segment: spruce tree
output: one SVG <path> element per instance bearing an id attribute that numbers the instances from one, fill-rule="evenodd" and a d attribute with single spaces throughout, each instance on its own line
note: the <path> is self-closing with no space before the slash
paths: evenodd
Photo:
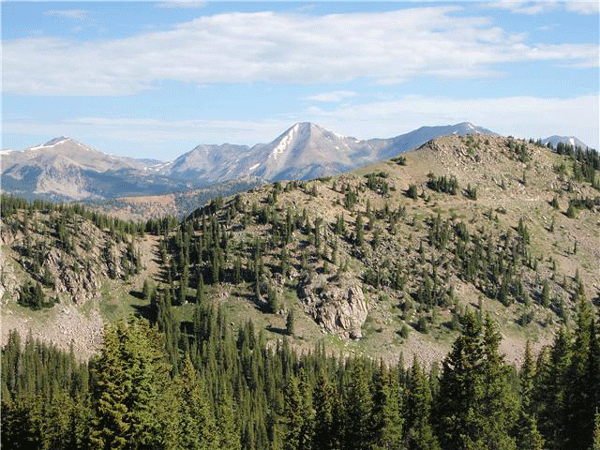
<path id="1" fill-rule="evenodd" d="M 330 450 L 336 448 L 336 431 L 334 428 L 335 398 L 334 400 L 335 391 L 325 371 L 322 368 L 317 375 L 317 379 L 313 393 L 313 406 L 315 410 L 315 426 L 313 438 L 313 449 Z"/>
<path id="2" fill-rule="evenodd" d="M 344 399 L 345 421 L 344 443 L 343 448 L 351 450 L 361 450 L 367 448 L 372 442 L 372 401 L 366 361 L 362 359 L 354 359 L 347 362 L 346 377 L 344 384 Z"/>
<path id="3" fill-rule="evenodd" d="M 432 404 L 433 400 L 431 390 L 431 385 L 415 354 L 412 365 L 407 374 L 406 387 L 405 414 L 406 418 L 405 425 L 405 437 L 406 447 L 411 450 L 435 450 L 440 448 L 438 441 L 433 431 L 431 423 Z"/>
<path id="4" fill-rule="evenodd" d="M 373 403 L 373 437 L 374 441 L 373 450 L 400 449 L 404 446 L 402 440 L 403 434 L 403 419 L 401 413 L 400 391 L 399 390 L 398 379 L 395 375 L 395 371 L 388 371 L 383 362 L 376 374 L 375 391 Z"/>
<path id="5" fill-rule="evenodd" d="M 452 351 L 444 361 L 438 400 L 438 428 L 443 447 L 459 449 L 484 448 L 516 449 L 514 441 L 508 433 L 515 419 L 515 400 L 510 391 L 507 376 L 507 367 L 498 351 L 500 336 L 488 315 L 483 330 L 474 313 L 467 312 L 463 318 L 463 333 L 454 343 Z"/>

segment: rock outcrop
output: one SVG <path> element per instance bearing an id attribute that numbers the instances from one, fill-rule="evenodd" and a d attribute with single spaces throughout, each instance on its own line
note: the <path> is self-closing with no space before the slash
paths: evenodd
<path id="1" fill-rule="evenodd" d="M 306 313 L 312 316 L 316 322 L 329 332 L 334 333 L 343 338 L 358 339 L 362 337 L 361 328 L 368 315 L 368 307 L 360 283 L 352 279 L 341 278 L 320 275 L 313 277 L 306 277 L 299 285 L 298 294 Z"/>

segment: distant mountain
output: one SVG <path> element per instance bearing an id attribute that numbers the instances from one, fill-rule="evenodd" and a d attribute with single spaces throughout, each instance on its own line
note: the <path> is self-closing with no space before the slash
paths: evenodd
<path id="1" fill-rule="evenodd" d="M 268 180 L 300 179 L 304 180 L 343 172 L 414 149 L 434 138 L 445 135 L 496 134 L 491 131 L 466 122 L 448 126 L 425 127 L 388 139 L 359 140 L 353 137 L 342 136 L 312 123 L 305 122 L 295 124 L 271 142 L 252 146 L 226 144 L 216 145 L 200 145 L 170 162 L 147 159 L 137 159 L 108 155 L 67 137 L 60 137 L 22 151 L 2 151 L 2 190 L 29 198 L 42 197 L 61 200 L 98 200 L 137 195 L 159 195 L 206 187 L 215 184 L 250 176 Z"/>
<path id="2" fill-rule="evenodd" d="M 549 142 L 555 149 L 559 143 L 570 145 L 574 147 L 579 147 L 583 149 L 591 148 L 584 143 L 580 140 L 575 137 L 571 136 L 562 136 L 554 135 L 542 140 L 542 144 L 547 145 Z"/>
<path id="3" fill-rule="evenodd" d="M 148 170 L 147 164 L 142 160 L 108 155 L 67 137 L 60 137 L 22 151 L 4 152 L 2 156 L 2 188 L 4 192 L 14 193 L 27 198 L 42 197 L 63 200 L 73 200 L 111 198 L 121 195 L 140 195 L 146 193 L 160 194 L 189 188 L 185 183 L 172 180 Z"/>
<path id="4" fill-rule="evenodd" d="M 173 177 L 180 177 L 198 182 L 203 179 L 206 184 L 224 181 L 250 175 L 269 180 L 299 179 L 304 180 L 343 172 L 414 149 L 434 138 L 445 135 L 497 134 L 491 131 L 466 122 L 449 126 L 425 127 L 388 139 L 359 140 L 353 137 L 343 136 L 310 122 L 303 122 L 293 125 L 269 144 L 258 144 L 252 147 L 226 144 L 220 145 L 200 145 L 161 169 L 161 173 Z"/>

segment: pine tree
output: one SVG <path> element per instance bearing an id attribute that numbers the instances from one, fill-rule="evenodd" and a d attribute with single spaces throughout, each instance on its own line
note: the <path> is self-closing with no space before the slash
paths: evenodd
<path id="1" fill-rule="evenodd" d="M 291 336 L 294 335 L 295 329 L 295 319 L 294 312 L 293 310 L 288 313 L 286 321 L 286 331 L 287 335 Z"/>
<path id="2" fill-rule="evenodd" d="M 519 450 L 542 450 L 544 445 L 544 440 L 538 429 L 535 414 L 535 406 L 533 401 L 535 374 L 535 362 L 534 362 L 529 341 L 527 341 L 526 345 L 524 361 L 519 375 L 521 400 L 519 414 L 519 418 L 517 424 L 517 446 Z"/>
<path id="3" fill-rule="evenodd" d="M 313 438 L 313 448 L 323 450 L 333 450 L 336 446 L 336 431 L 334 428 L 334 400 L 335 391 L 329 380 L 325 371 L 321 369 L 317 375 L 317 379 L 313 393 L 313 404 L 315 411 L 315 428 Z"/>
<path id="4" fill-rule="evenodd" d="M 191 362 L 189 355 L 186 355 L 183 364 L 183 368 L 181 374 L 176 382 L 181 384 L 181 396 L 178 400 L 182 415 L 181 432 L 182 441 L 180 447 L 185 448 L 209 450 L 217 448 L 218 442 L 217 429 L 201 378 L 197 376 L 196 371 Z"/>
<path id="5" fill-rule="evenodd" d="M 507 378 L 507 367 L 498 352 L 500 337 L 489 315 L 486 319 L 483 331 L 474 313 L 467 312 L 463 318 L 463 333 L 455 342 L 451 353 L 444 361 L 438 401 L 438 429 L 444 447 L 459 449 L 484 448 L 516 449 L 514 441 L 508 433 L 515 419 L 515 401 L 510 390 Z"/>
<path id="6" fill-rule="evenodd" d="M 305 420 L 307 420 L 307 408 L 299 387 L 299 381 L 296 376 L 292 376 L 287 384 L 285 394 L 285 405 L 283 414 L 285 427 L 284 440 L 284 450 L 300 450 L 305 442 L 304 439 Z"/>
<path id="7" fill-rule="evenodd" d="M 549 351 L 541 353 L 537 364 L 535 380 L 534 401 L 536 406 L 539 431 L 550 448 L 562 448 L 564 440 L 565 418 L 566 377 L 571 360 L 571 336 L 567 329 L 560 328 Z"/>
<path id="8" fill-rule="evenodd" d="M 369 447 L 372 441 L 372 402 L 366 364 L 361 358 L 348 361 L 344 392 L 345 427 L 343 448 L 351 450 L 361 450 Z"/>
<path id="9" fill-rule="evenodd" d="M 158 335 L 140 320 L 135 320 L 126 324 L 122 322 L 107 328 L 101 354 L 94 368 L 96 383 L 93 400 L 97 418 L 93 419 L 90 437 L 93 448 L 116 448 L 156 446 L 159 425 L 155 419 L 156 409 L 163 382 L 168 378 L 168 369 L 161 349 L 164 344 Z"/>
<path id="10" fill-rule="evenodd" d="M 411 450 L 435 450 L 440 448 L 436 437 L 431 426 L 432 399 L 431 387 L 426 375 L 415 355 L 411 368 L 408 372 L 406 384 L 405 433 L 405 440 L 407 448 Z"/>
<path id="11" fill-rule="evenodd" d="M 565 420 L 566 424 L 565 445 L 572 447 L 588 448 L 592 445 L 594 422 L 594 406 L 590 391 L 590 381 L 588 368 L 590 363 L 590 344 L 593 340 L 592 333 L 595 329 L 593 316 L 590 303 L 586 300 L 585 296 L 581 295 L 578 307 L 577 324 L 575 335 L 574 349 L 570 367 L 567 373 L 567 381 L 565 397 L 566 415 Z"/>
<path id="12" fill-rule="evenodd" d="M 384 364 L 382 363 L 379 370 L 376 375 L 376 383 L 374 399 L 373 418 L 374 450 L 401 449 L 403 445 L 402 441 L 403 433 L 403 419 L 401 413 L 400 394 L 398 380 L 394 371 L 388 371 Z"/>
<path id="13" fill-rule="evenodd" d="M 595 415 L 595 419 L 594 438 L 592 448 L 592 450 L 600 450 L 600 413 L 596 409 Z"/>

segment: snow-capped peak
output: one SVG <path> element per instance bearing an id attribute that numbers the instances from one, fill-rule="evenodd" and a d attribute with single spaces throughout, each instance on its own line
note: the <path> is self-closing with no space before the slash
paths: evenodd
<path id="1" fill-rule="evenodd" d="M 51 148 L 68 141 L 72 141 L 72 139 L 68 137 L 63 136 L 52 139 L 41 145 L 31 147 L 27 150 L 33 151 L 31 150 L 37 150 Z"/>
<path id="2" fill-rule="evenodd" d="M 53 139 L 49 141 L 44 144 L 44 147 L 52 147 L 56 145 L 58 145 L 69 140 L 71 140 L 70 138 L 65 136 L 61 136 Z"/>

